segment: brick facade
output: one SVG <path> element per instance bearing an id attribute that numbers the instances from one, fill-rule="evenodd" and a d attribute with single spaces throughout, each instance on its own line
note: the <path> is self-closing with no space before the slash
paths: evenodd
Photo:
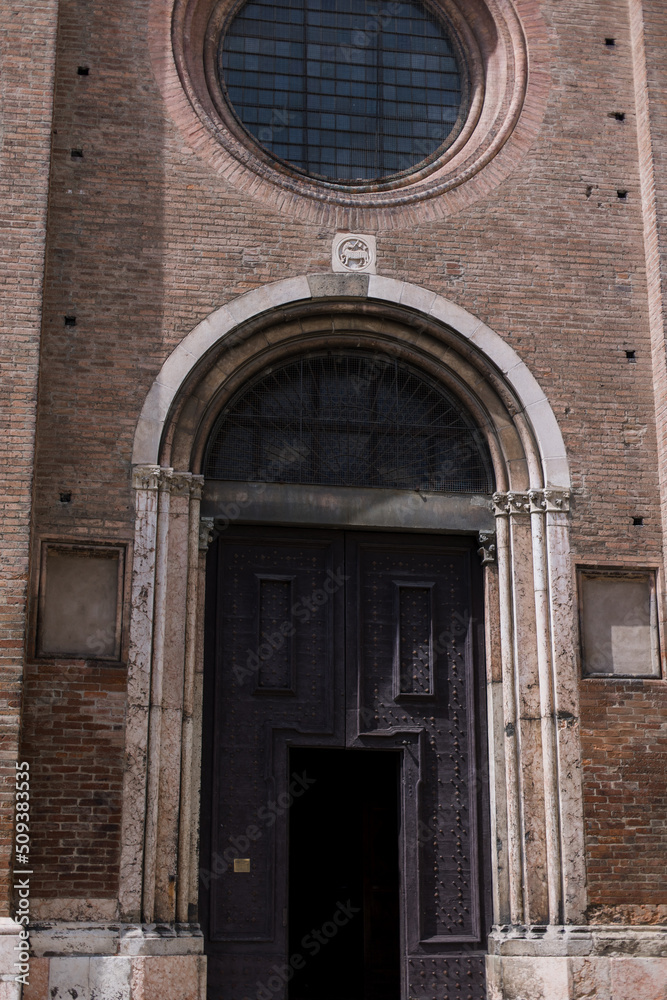
<path id="1" fill-rule="evenodd" d="M 162 64 L 170 7 L 168 0 L 61 0 L 37 5 L 0 0 L 13 71 L 2 95 L 4 169 L 15 176 L 11 202 L 2 181 L 0 214 L 10 236 L 0 255 L 9 306 L 4 315 L 11 338 L 2 349 L 11 388 L 2 447 L 11 477 L 4 487 L 2 615 L 8 625 L 1 658 L 8 708 L 3 709 L 2 760 L 11 772 L 16 752 L 40 326 L 42 335 L 34 473 L 33 564 L 42 538 L 131 543 L 134 529 L 131 459 L 134 431 L 146 395 L 166 358 L 202 318 L 247 291 L 278 279 L 329 271 L 331 238 L 351 221 L 338 209 L 314 223 L 277 208 L 215 172 L 176 114 L 182 94 L 166 100 Z M 397 225 L 389 208 L 377 229 L 378 273 L 435 291 L 483 320 L 517 352 L 546 394 L 563 433 L 572 474 L 571 541 L 574 562 L 629 566 L 661 563 L 667 517 L 664 344 L 667 259 L 667 12 L 660 0 L 517 0 L 515 5 L 540 56 L 541 115 L 529 147 L 497 183 L 480 184 L 444 219 Z M 39 917 L 63 914 L 47 902 L 60 898 L 102 901 L 90 913 L 114 916 L 120 848 L 126 667 L 27 659 L 21 756 L 30 762 L 34 781 L 34 854 Z M 593 680 L 580 683 L 586 850 L 591 921 L 653 923 L 663 919 L 667 896 L 666 710 L 665 681 Z M 52 154 L 49 162 L 52 50 L 55 8 L 59 7 Z M 6 825 L 0 832 L 2 871 L 6 873 L 10 840 Z M 46 268 L 42 293 L 47 184 L 49 197 Z M 645 71 L 648 91 L 636 86 Z"/>
<path id="2" fill-rule="evenodd" d="M 212 309 L 251 288 L 277 278 L 327 269 L 335 223 L 317 227 L 275 215 L 216 176 L 188 148 L 170 120 L 151 71 L 147 3 L 81 4 L 61 2 L 50 220 L 35 505 L 37 534 L 129 540 L 132 521 L 129 468 L 132 434 L 144 396 L 167 353 Z M 377 231 L 379 273 L 419 283 L 461 304 L 506 338 L 529 366 L 552 403 L 567 443 L 575 488 L 572 523 L 575 554 L 607 560 L 654 560 L 661 555 L 660 497 L 655 457 L 656 435 L 632 55 L 627 3 L 615 2 L 599 7 L 574 3 L 536 5 L 549 39 L 551 86 L 543 125 L 529 155 L 499 189 L 448 220 L 408 230 Z M 38 763 L 43 750 L 28 737 L 24 752 Z M 91 894 L 93 886 L 81 881 L 73 894 Z M 59 495 L 71 490 L 73 502 L 61 505 Z M 76 327 L 63 325 L 65 315 L 76 315 Z M 625 350 L 635 350 L 636 363 L 628 363 Z M 632 527 L 633 516 L 643 516 L 643 527 Z M 90 68 L 87 77 L 76 74 L 82 63 Z M 625 114 L 624 122 L 609 116 L 617 110 Z"/>
<path id="3" fill-rule="evenodd" d="M 27 715 L 23 733 L 23 746 L 32 765 L 32 824 L 39 834 L 33 837 L 31 857 L 36 875 L 31 884 L 37 910 L 40 906 L 39 900 L 59 900 L 77 897 L 116 900 L 118 895 L 119 838 L 122 803 L 122 754 L 124 727 L 125 678 L 123 669 L 62 661 L 26 668 L 25 700 L 35 708 Z"/>
<path id="4" fill-rule="evenodd" d="M 0 914 L 8 914 L 8 891 L 13 821 L 14 763 L 17 758 L 21 700 L 21 675 L 25 636 L 26 588 L 28 573 L 29 539 L 45 246 L 49 181 L 50 141 L 57 3 L 47 1 L 36 10 L 33 3 L 14 3 L 2 5 L 3 25 L 0 53 L 3 70 L 0 82 L 0 226 L 2 233 L 0 240 L 0 369 L 3 387 L 0 451 L 3 472 L 0 496 L 2 523 L 0 530 L 0 615 L 3 633 L 0 648 L 1 714 L 0 738 Z"/>
<path id="5" fill-rule="evenodd" d="M 588 858 L 589 903 L 592 917 L 603 923 L 632 911 L 633 906 L 646 908 L 639 916 L 660 923 L 667 913 L 665 887 L 665 859 L 667 855 L 667 796 L 664 777 L 667 770 L 666 695 L 663 683 L 590 679 L 582 682 L 581 702 L 583 763 L 585 774 L 585 803 Z"/>

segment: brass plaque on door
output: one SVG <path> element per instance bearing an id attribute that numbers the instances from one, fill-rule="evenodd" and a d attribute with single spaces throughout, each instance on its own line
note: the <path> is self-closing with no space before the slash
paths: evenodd
<path id="1" fill-rule="evenodd" d="M 235 858 L 233 867 L 235 872 L 248 873 L 250 872 L 250 859 Z"/>

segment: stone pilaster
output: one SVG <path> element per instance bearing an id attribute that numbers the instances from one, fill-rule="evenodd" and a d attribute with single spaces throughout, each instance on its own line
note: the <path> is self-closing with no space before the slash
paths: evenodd
<path id="1" fill-rule="evenodd" d="M 567 491 L 541 488 L 523 492 L 511 491 L 495 493 L 493 500 L 497 523 L 503 674 L 506 793 L 509 846 L 509 897 L 510 923 L 562 923 L 565 902 L 579 913 L 583 883 L 583 852 L 569 814 L 581 817 L 581 792 L 576 765 L 579 754 L 578 742 L 564 731 L 560 718 L 573 719 L 572 704 L 576 685 L 573 670 L 573 656 L 564 664 L 562 648 L 571 649 L 571 643 L 555 642 L 552 627 L 563 600 L 572 612 L 571 578 L 566 526 L 570 500 Z M 572 766 L 576 768 L 574 784 L 570 779 Z M 564 775 L 562 761 L 568 761 Z"/>

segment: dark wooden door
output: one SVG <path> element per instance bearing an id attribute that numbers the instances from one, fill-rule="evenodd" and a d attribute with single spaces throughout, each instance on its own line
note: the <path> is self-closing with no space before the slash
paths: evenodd
<path id="1" fill-rule="evenodd" d="M 467 540 L 444 537 L 349 533 L 346 546 L 347 678 L 347 746 L 402 748 L 402 828 L 401 847 L 403 998 L 459 998 L 485 998 L 484 942 L 489 926 L 490 878 L 488 783 L 484 760 L 484 692 L 479 567 L 474 548 Z"/>
<path id="2" fill-rule="evenodd" d="M 288 822 L 291 803 L 309 793 L 308 773 L 291 773 L 289 747 L 319 747 L 398 751 L 400 759 L 400 990 L 402 998 L 484 998 L 484 943 L 489 921 L 488 783 L 479 763 L 484 757 L 484 695 L 480 645 L 479 570 L 473 546 L 466 538 L 250 528 L 227 530 L 212 547 L 209 564 L 203 761 L 200 912 L 207 944 L 210 1000 L 287 1000 L 294 975 L 288 937 Z M 363 1000 L 371 1000 L 383 990 L 382 934 L 367 932 Z M 364 846 L 366 921 L 375 910 L 381 920 L 383 884 Z M 363 814 L 365 845 L 382 834 L 382 806 L 377 802 Z"/>

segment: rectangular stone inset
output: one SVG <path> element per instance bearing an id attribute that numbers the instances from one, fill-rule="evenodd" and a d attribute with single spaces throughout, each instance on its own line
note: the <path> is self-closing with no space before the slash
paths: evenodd
<path id="1" fill-rule="evenodd" d="M 654 571 L 611 571 L 579 569 L 579 601 L 581 636 L 582 668 L 585 676 L 605 675 L 626 676 L 660 676 L 660 662 L 657 620 L 656 584 Z"/>
<path id="2" fill-rule="evenodd" d="M 262 690 L 284 690 L 292 688 L 292 636 L 294 628 L 290 612 L 292 601 L 292 578 L 259 578 L 258 618 L 259 622 L 258 656 L 259 660 L 258 680 L 257 687 Z"/>
<path id="3" fill-rule="evenodd" d="M 86 546 L 46 543 L 42 547 L 37 636 L 37 656 L 119 660 L 121 652 L 121 623 L 124 550 L 121 546 Z"/>
<path id="4" fill-rule="evenodd" d="M 397 641 L 397 659 L 398 693 L 402 695 L 430 695 L 434 694 L 433 683 L 433 654 L 432 587 L 428 585 L 408 585 L 398 584 Z"/>

